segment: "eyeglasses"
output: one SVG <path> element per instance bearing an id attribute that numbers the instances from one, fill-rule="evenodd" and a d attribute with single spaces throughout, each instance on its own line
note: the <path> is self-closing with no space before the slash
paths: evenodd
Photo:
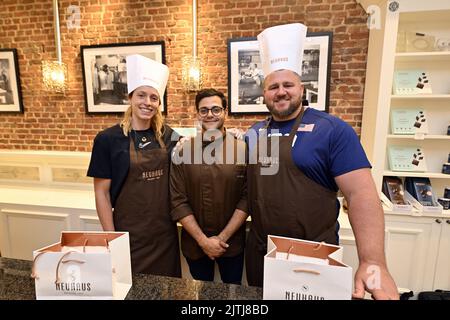
<path id="1" fill-rule="evenodd" d="M 212 114 L 214 116 L 220 116 L 223 112 L 224 110 L 225 109 L 219 106 L 215 106 L 210 109 L 209 109 L 205 107 L 200 108 L 198 112 L 201 117 L 206 117 L 208 114 L 210 110 Z"/>

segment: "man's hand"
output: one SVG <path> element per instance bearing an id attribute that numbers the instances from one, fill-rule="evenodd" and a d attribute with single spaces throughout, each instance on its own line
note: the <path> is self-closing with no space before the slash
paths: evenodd
<path id="1" fill-rule="evenodd" d="M 212 260 L 219 257 L 224 253 L 229 246 L 228 244 L 227 244 L 218 237 L 217 236 L 213 236 L 208 238 L 201 243 L 199 243 L 199 245 L 207 256 Z"/>
<path id="2" fill-rule="evenodd" d="M 173 150 L 174 150 L 174 153 L 176 150 L 180 150 L 185 142 L 189 141 L 192 138 L 189 136 L 185 137 L 183 137 L 178 141 Z"/>
<path id="3" fill-rule="evenodd" d="M 246 132 L 240 129 L 236 128 L 227 128 L 226 131 L 231 134 L 235 136 L 237 139 L 242 140 L 243 140 Z"/>
<path id="4" fill-rule="evenodd" d="M 189 142 L 191 138 L 192 137 L 189 136 L 185 137 L 181 137 L 176 144 L 172 150 L 171 157 L 172 161 L 177 164 L 180 164 L 179 159 L 180 156 L 183 149 L 183 145 L 187 142 Z"/>
<path id="5" fill-rule="evenodd" d="M 376 300 L 398 300 L 399 296 L 397 288 L 393 279 L 389 273 L 386 267 L 368 263 L 361 263 L 355 275 L 355 285 L 354 292 L 352 296 L 355 299 L 363 299 L 365 294 L 365 290 L 372 294 L 372 298 Z"/>

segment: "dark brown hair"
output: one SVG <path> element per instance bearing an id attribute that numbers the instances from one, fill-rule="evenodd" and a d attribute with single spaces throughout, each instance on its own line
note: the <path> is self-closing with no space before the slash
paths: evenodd
<path id="1" fill-rule="evenodd" d="M 208 97 L 218 96 L 221 100 L 222 102 L 222 106 L 226 111 L 227 106 L 227 102 L 225 97 L 223 93 L 215 89 L 209 88 L 207 89 L 203 89 L 196 94 L 195 101 L 196 109 L 198 112 L 199 108 L 199 104 L 202 99 Z"/>

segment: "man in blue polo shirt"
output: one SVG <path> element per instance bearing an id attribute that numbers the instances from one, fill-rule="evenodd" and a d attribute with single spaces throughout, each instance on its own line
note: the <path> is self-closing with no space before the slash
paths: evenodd
<path id="1" fill-rule="evenodd" d="M 365 289 L 376 299 L 398 299 L 397 287 L 387 269 L 384 251 L 384 222 L 383 213 L 370 170 L 370 165 L 354 130 L 340 119 L 314 109 L 302 107 L 303 86 L 299 75 L 303 50 L 303 42 L 306 36 L 306 27 L 298 23 L 267 28 L 258 37 L 264 76 L 264 100 L 271 114 L 269 119 L 256 124 L 247 132 L 250 154 L 256 150 L 253 137 L 266 133 L 269 147 L 274 140 L 278 141 L 279 150 L 272 152 L 266 157 L 257 157 L 258 161 L 249 163 L 247 175 L 248 183 L 248 207 L 252 222 L 247 242 L 246 255 L 247 278 L 250 285 L 263 286 L 263 265 L 267 239 L 269 234 L 337 244 L 337 219 L 339 207 L 336 195 L 338 188 L 342 191 L 349 205 L 349 217 L 356 238 L 359 260 L 359 267 L 355 275 L 355 287 L 354 298 L 363 298 Z M 372 285 L 369 271 L 375 266 L 379 269 L 379 286 Z M 264 169 L 276 164 L 276 174 L 264 174 Z"/>

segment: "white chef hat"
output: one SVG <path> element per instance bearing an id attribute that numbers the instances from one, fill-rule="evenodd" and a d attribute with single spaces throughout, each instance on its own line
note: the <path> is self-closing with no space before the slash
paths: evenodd
<path id="1" fill-rule="evenodd" d="M 306 39 L 307 26 L 299 23 L 294 23 L 292 24 L 280 25 L 268 28 L 262 31 L 257 37 L 259 44 L 259 48 L 263 71 L 265 77 L 274 71 L 282 69 L 287 69 L 295 72 L 301 76 L 304 43 Z"/>
<path id="2" fill-rule="evenodd" d="M 137 87 L 144 86 L 151 86 L 157 90 L 161 99 L 162 99 L 168 80 L 169 74 L 169 70 L 167 66 L 163 64 L 138 54 L 126 56 L 127 78 L 128 93 L 133 92 Z"/>

